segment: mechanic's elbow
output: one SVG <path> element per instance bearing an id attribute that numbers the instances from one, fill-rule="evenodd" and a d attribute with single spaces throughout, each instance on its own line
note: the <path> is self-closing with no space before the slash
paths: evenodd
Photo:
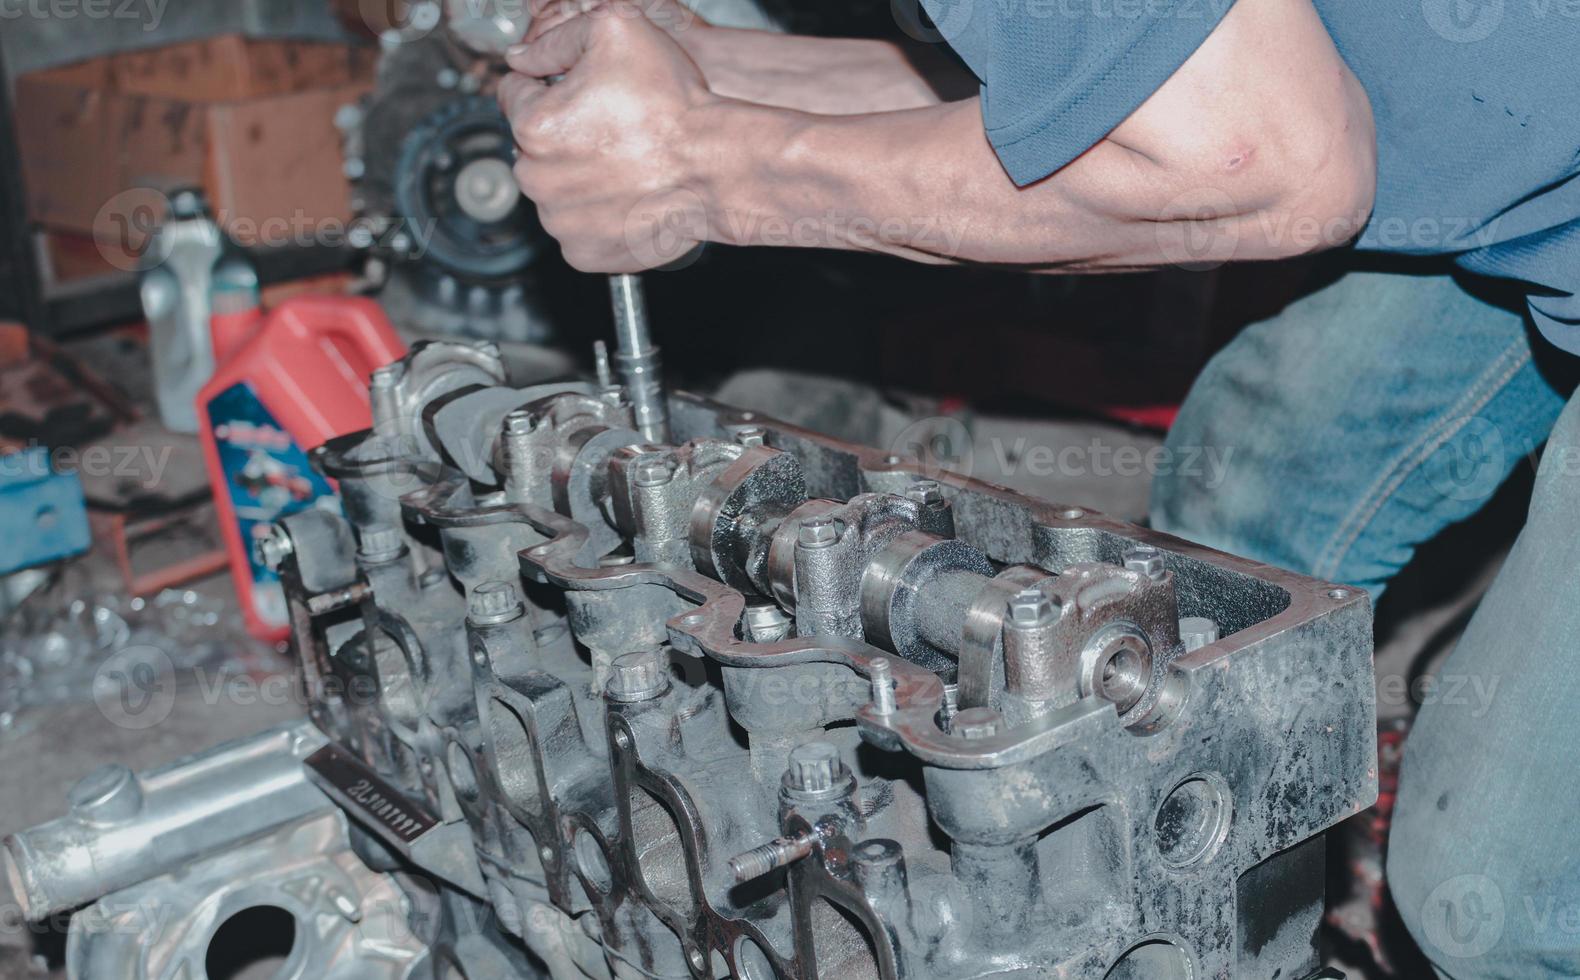
<path id="1" fill-rule="evenodd" d="M 1274 257 L 1285 258 L 1347 246 L 1358 236 L 1368 220 L 1374 204 L 1377 179 L 1375 135 L 1369 106 L 1362 94 L 1359 105 L 1328 125 L 1315 128 L 1308 145 L 1290 154 L 1281 193 L 1271 211 L 1276 219 L 1264 225 L 1270 233 L 1267 245 Z"/>

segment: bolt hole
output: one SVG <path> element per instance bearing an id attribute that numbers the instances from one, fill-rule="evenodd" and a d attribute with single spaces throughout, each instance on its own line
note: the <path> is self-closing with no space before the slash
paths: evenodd
<path id="1" fill-rule="evenodd" d="M 211 937 L 205 957 L 205 969 L 208 980 L 261 980 L 278 976 L 290 959 L 297 942 L 297 925 L 295 916 L 284 908 L 268 905 L 260 905 L 238 911 L 224 922 Z"/>
<path id="2" fill-rule="evenodd" d="M 1130 706 L 1140 699 L 1147 686 L 1146 661 L 1144 655 L 1129 647 L 1120 647 L 1103 665 L 1101 673 L 1102 696 L 1118 705 Z"/>
<path id="3" fill-rule="evenodd" d="M 1183 867 L 1200 863 L 1212 855 L 1221 843 L 1228 828 L 1231 808 L 1226 789 L 1220 778 L 1208 776 L 1193 776 L 1180 783 L 1164 800 L 1159 807 L 1154 820 L 1157 847 L 1164 860 L 1175 867 Z"/>
<path id="4" fill-rule="evenodd" d="M 1154 939 L 1139 944 L 1126 953 L 1106 974 L 1105 980 L 1192 980 L 1195 972 L 1189 957 L 1181 948 L 1164 939 Z"/>
<path id="5" fill-rule="evenodd" d="M 708 963 L 707 958 L 703 952 L 697 948 L 693 948 L 688 951 L 688 959 L 693 970 L 699 973 L 705 973 Z"/>
<path id="6" fill-rule="evenodd" d="M 1086 516 L 1086 512 L 1083 508 L 1075 507 L 1066 508 L 1058 512 L 1058 516 L 1065 520 L 1077 520 Z"/>
<path id="7" fill-rule="evenodd" d="M 611 870 L 603 849 L 594 835 L 584 829 L 578 829 L 574 835 L 573 848 L 579 870 L 588 883 L 601 894 L 607 894 L 613 886 L 613 880 Z"/>
<path id="8" fill-rule="evenodd" d="M 1331 599 L 1338 601 L 1349 599 L 1354 594 L 1352 590 L 1340 587 L 1341 588 L 1333 588 L 1327 591 L 1327 596 Z"/>
<path id="9" fill-rule="evenodd" d="M 775 980 L 777 975 L 770 959 L 762 948 L 753 940 L 743 937 L 738 941 L 735 954 L 737 973 L 741 980 Z"/>

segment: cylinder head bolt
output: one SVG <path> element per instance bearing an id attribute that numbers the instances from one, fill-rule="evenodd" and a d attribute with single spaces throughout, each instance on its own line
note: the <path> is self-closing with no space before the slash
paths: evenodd
<path id="1" fill-rule="evenodd" d="M 470 595 L 468 606 L 469 619 L 475 624 L 485 626 L 497 625 L 517 619 L 523 614 L 523 607 L 514 584 L 503 581 L 492 581 L 479 584 Z"/>
<path id="2" fill-rule="evenodd" d="M 657 698 L 669 689 L 670 684 L 665 659 L 658 651 L 641 651 L 621 655 L 612 661 L 607 689 L 610 699 L 624 703 L 634 703 Z"/>
<path id="3" fill-rule="evenodd" d="M 846 794 L 853 788 L 854 782 L 849 769 L 844 765 L 838 748 L 828 741 L 815 740 L 798 746 L 790 752 L 786 771 L 782 781 L 782 788 L 790 798 L 800 801 L 823 801 Z"/>
<path id="4" fill-rule="evenodd" d="M 403 532 L 398 528 L 387 525 L 373 525 L 362 530 L 360 536 L 359 553 L 363 560 L 370 564 L 379 564 L 395 560 L 406 551 L 405 538 Z"/>

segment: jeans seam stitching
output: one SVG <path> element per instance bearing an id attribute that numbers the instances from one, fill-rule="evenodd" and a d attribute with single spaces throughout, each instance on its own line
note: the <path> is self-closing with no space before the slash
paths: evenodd
<path id="1" fill-rule="evenodd" d="M 1381 489 L 1362 498 L 1362 503 L 1352 510 L 1323 551 L 1323 559 L 1316 564 L 1314 575 L 1331 579 L 1368 525 L 1409 476 L 1421 467 L 1432 454 L 1467 424 L 1471 416 L 1493 399 L 1532 358 L 1530 351 L 1516 352 L 1523 342 L 1515 340 L 1448 413 L 1441 418 L 1409 447 L 1386 476 L 1377 482 Z M 1496 376 L 1491 375 L 1500 363 L 1512 355 L 1517 354 L 1513 363 Z"/>

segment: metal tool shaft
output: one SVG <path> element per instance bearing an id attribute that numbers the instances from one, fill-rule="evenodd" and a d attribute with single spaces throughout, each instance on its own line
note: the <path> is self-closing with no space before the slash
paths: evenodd
<path id="1" fill-rule="evenodd" d="M 649 330 L 642 281 L 637 275 L 624 274 L 610 276 L 610 286 L 616 330 L 616 350 L 613 357 L 614 366 L 631 402 L 638 430 L 648 442 L 664 445 L 670 441 L 668 410 L 662 380 L 662 362 L 659 348 L 653 344 Z"/>

